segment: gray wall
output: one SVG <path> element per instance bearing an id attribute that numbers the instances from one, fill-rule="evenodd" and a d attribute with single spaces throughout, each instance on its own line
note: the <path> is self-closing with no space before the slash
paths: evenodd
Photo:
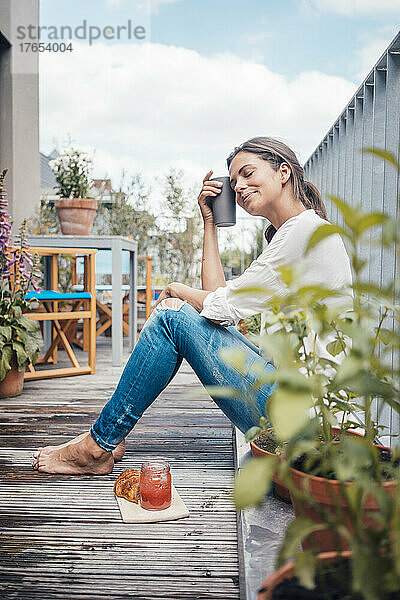
<path id="1" fill-rule="evenodd" d="M 16 230 L 21 221 L 32 214 L 40 199 L 39 121 L 39 96 L 38 53 L 24 53 L 20 51 L 19 40 L 15 39 L 18 25 L 39 24 L 39 0 L 0 0 L 0 169 L 7 167 L 9 171 L 6 179 L 10 212 L 14 220 L 14 230 Z"/>
<path id="2" fill-rule="evenodd" d="M 371 155 L 360 153 L 362 147 L 373 147 L 390 151 L 399 159 L 400 136 L 400 32 L 388 47 L 331 128 L 305 164 L 306 177 L 318 186 L 326 202 L 330 220 L 341 224 L 341 218 L 335 206 L 326 198 L 327 194 L 343 197 L 349 204 L 360 204 L 365 211 L 382 211 L 393 216 L 398 214 L 399 174 L 394 168 Z M 363 250 L 363 257 L 369 261 L 369 268 L 364 272 L 365 278 L 382 286 L 394 280 L 398 271 L 396 260 L 396 247 L 391 250 L 378 248 L 372 243 L 378 234 L 374 233 L 370 237 L 369 243 Z M 385 408 L 379 419 L 381 424 L 394 433 L 400 432 L 398 414 Z M 392 360 L 398 364 L 399 357 L 393 353 Z M 375 405 L 375 419 L 379 415 Z"/>

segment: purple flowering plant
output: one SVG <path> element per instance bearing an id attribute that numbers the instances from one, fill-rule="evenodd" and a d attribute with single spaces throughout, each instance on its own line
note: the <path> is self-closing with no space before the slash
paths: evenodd
<path id="1" fill-rule="evenodd" d="M 25 370 L 28 365 L 36 361 L 39 350 L 38 324 L 22 314 L 29 309 L 30 301 L 25 298 L 26 294 L 31 287 L 38 291 L 36 282 L 40 274 L 38 267 L 39 261 L 38 255 L 32 256 L 26 240 L 27 219 L 20 226 L 15 246 L 13 246 L 11 234 L 12 220 L 8 212 L 7 196 L 4 182 L 8 169 L 4 169 L 0 174 L 0 317 L 0 382 L 4 379 L 7 373 L 12 367 L 11 363 L 15 362 L 19 371 Z"/>

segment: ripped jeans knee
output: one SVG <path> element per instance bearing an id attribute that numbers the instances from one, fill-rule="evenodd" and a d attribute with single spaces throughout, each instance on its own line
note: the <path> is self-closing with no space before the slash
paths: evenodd
<path id="1" fill-rule="evenodd" d="M 186 302 L 178 298 L 167 298 L 162 300 L 158 306 L 159 308 L 166 309 L 179 310 L 179 308 Z"/>
<path id="2" fill-rule="evenodd" d="M 147 330 L 148 325 L 153 322 L 156 317 L 160 315 L 165 310 L 170 310 L 179 311 L 183 305 L 187 304 L 187 302 L 177 298 L 165 298 L 154 308 L 149 317 L 145 322 L 142 330 L 146 328 Z"/>

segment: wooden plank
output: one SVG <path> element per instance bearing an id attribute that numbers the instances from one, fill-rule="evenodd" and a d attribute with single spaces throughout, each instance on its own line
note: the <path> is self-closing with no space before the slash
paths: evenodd
<path id="1" fill-rule="evenodd" d="M 95 372 L 96 340 L 96 289 L 95 266 L 95 254 L 89 256 L 88 265 L 88 289 L 91 295 L 90 308 L 91 314 L 91 318 L 89 322 L 89 366 L 93 375 Z"/>
<path id="2" fill-rule="evenodd" d="M 54 254 L 51 256 L 50 269 L 50 278 L 51 284 L 50 289 L 54 291 L 58 291 L 58 256 Z M 47 312 L 54 312 L 58 312 L 59 303 L 55 301 L 53 303 L 53 311 L 51 309 L 51 304 L 47 303 L 43 303 Z M 57 364 L 58 360 L 58 349 L 56 344 L 53 346 L 52 344 L 52 360 L 53 364 Z M 53 341 L 58 339 L 58 337 L 54 327 L 55 324 L 53 322 L 52 329 L 52 337 Z"/>
<path id="3" fill-rule="evenodd" d="M 53 318 L 53 325 L 57 333 L 57 334 L 54 338 L 57 342 L 59 337 L 63 344 L 65 350 L 73 365 L 74 369 L 79 369 L 80 365 L 64 332 L 58 320 Z M 57 344 L 54 348 L 57 349 Z M 53 357 L 54 360 L 54 354 Z"/>
<path id="4" fill-rule="evenodd" d="M 83 375 L 91 373 L 91 368 L 86 366 L 76 367 L 62 368 L 42 370 L 38 370 L 34 372 L 26 372 L 24 376 L 24 380 L 30 381 L 39 379 L 68 377 L 76 375 Z"/>
<path id="5" fill-rule="evenodd" d="M 74 256 L 83 255 L 81 256 L 96 254 L 98 249 L 78 248 L 69 248 L 47 247 L 38 247 L 30 246 L 30 251 L 38 254 L 42 256 L 48 256 L 54 254 L 56 255 L 63 254 Z"/>
<path id="6" fill-rule="evenodd" d="M 42 321 L 55 319 L 60 320 L 73 319 L 71 320 L 82 319 L 89 319 L 91 316 L 91 311 L 86 311 L 68 312 L 70 311 L 62 312 L 54 312 L 49 315 L 48 313 L 24 313 L 24 317 L 25 316 L 32 320 Z"/>
<path id="7" fill-rule="evenodd" d="M 112 474 L 100 477 L 39 474 L 30 468 L 31 452 L 40 443 L 61 443 L 73 435 L 86 431 L 114 389 L 122 370 L 109 364 L 109 339 L 99 337 L 96 374 L 67 380 L 55 379 L 27 382 L 22 396 L 3 400 L 0 418 L 2 431 L 1 448 L 0 524 L 2 532 L 2 545 L 0 553 L 0 597 L 29 600 L 74 599 L 95 600 L 127 598 L 148 599 L 220 599 L 235 600 L 239 599 L 236 513 L 231 496 L 233 477 L 232 427 L 230 423 L 203 390 L 194 375 L 185 364 L 174 380 L 144 415 L 127 439 L 127 452 L 122 462 L 117 464 Z M 122 523 L 113 492 L 113 481 L 127 467 L 137 466 L 152 456 L 163 456 L 169 460 L 175 484 L 190 511 L 189 518 L 174 522 L 126 525 Z M 59 350 L 59 365 L 64 365 L 68 357 Z"/>

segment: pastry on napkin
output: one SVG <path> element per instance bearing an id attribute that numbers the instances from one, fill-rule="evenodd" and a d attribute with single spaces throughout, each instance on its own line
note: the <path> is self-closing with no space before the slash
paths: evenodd
<path id="1" fill-rule="evenodd" d="M 115 482 L 114 487 L 114 492 L 117 497 L 124 498 L 129 501 L 138 504 L 140 499 L 140 490 L 139 486 L 140 478 L 140 471 L 136 469 L 125 469 L 119 476 Z"/>

